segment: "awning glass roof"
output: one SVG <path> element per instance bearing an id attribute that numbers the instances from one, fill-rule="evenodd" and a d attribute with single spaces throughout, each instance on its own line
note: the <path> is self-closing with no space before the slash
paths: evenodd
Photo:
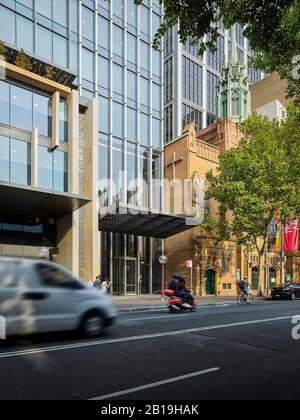
<path id="1" fill-rule="evenodd" d="M 99 229 L 102 231 L 146 237 L 165 239 L 176 235 L 193 228 L 199 224 L 197 219 L 162 213 L 148 209 L 122 204 L 120 204 L 107 208 L 102 208 L 100 211 Z"/>
<path id="2" fill-rule="evenodd" d="M 72 213 L 82 207 L 90 201 L 88 197 L 84 196 L 54 192 L 31 187 L 21 186 L 4 182 L 0 182 L 0 217 L 23 218 L 30 218 L 53 219 L 59 220 Z"/>

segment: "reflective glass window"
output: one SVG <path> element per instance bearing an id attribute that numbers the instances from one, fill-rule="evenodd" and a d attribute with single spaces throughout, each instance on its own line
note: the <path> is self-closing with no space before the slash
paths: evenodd
<path id="1" fill-rule="evenodd" d="M 42 58 L 46 59 L 48 61 L 52 61 L 52 32 L 44 28 L 37 24 L 36 29 L 36 54 Z"/>
<path id="2" fill-rule="evenodd" d="M 82 31 L 83 37 L 91 41 L 94 41 L 94 14 L 92 11 L 85 7 L 83 7 L 82 10 Z"/>
<path id="3" fill-rule="evenodd" d="M 98 44 L 103 48 L 106 50 L 109 50 L 109 36 L 110 30 L 109 32 L 110 26 L 109 21 L 99 16 L 98 19 Z"/>
<path id="4" fill-rule="evenodd" d="M 108 139 L 102 136 L 100 140 L 99 149 L 99 187 L 100 207 L 107 207 L 109 203 L 108 202 L 108 198 L 109 176 L 109 144 Z"/>
<path id="5" fill-rule="evenodd" d="M 99 97 L 99 130 L 104 133 L 109 133 L 109 101 L 107 98 L 103 97 Z"/>
<path id="6" fill-rule="evenodd" d="M 114 102 L 113 105 L 113 135 L 117 137 L 122 138 L 124 137 L 124 127 L 123 118 L 123 107 L 121 104 Z"/>
<path id="7" fill-rule="evenodd" d="M 137 205 L 137 155 L 136 146 L 129 143 L 127 145 L 127 200 L 129 204 Z"/>
<path id="8" fill-rule="evenodd" d="M 147 35 L 151 34 L 150 33 L 149 18 L 149 9 L 143 5 L 140 6 L 141 25 L 141 31 Z"/>
<path id="9" fill-rule="evenodd" d="M 114 0 L 113 3 L 113 14 L 121 19 L 123 19 L 124 11 L 124 0 Z"/>
<path id="10" fill-rule="evenodd" d="M 136 28 L 137 26 L 137 7 L 134 3 L 133 0 L 127 0 L 127 20 L 130 25 Z"/>
<path id="11" fill-rule="evenodd" d="M 145 146 L 148 146 L 149 144 L 149 116 L 145 114 L 141 113 L 140 116 L 140 130 L 141 144 Z"/>
<path id="12" fill-rule="evenodd" d="M 109 88 L 109 60 L 106 59 L 100 56 L 99 55 L 98 68 L 98 85 L 108 90 Z"/>
<path id="13" fill-rule="evenodd" d="M 2 136 L 0 136 L 0 180 L 7 181 L 9 181 L 9 138 Z"/>
<path id="14" fill-rule="evenodd" d="M 116 200 L 121 198 L 121 191 L 122 183 L 120 179 L 121 178 L 122 180 L 123 164 L 123 142 L 119 140 L 115 139 L 113 141 L 113 165 L 112 170 L 113 174 L 112 183 L 112 187 L 113 201 L 117 201 Z"/>
<path id="15" fill-rule="evenodd" d="M 141 104 L 146 106 L 149 107 L 149 81 L 146 79 L 142 77 L 141 77 L 140 81 L 141 87 L 141 99 L 140 97 Z"/>
<path id="16" fill-rule="evenodd" d="M 67 184 L 68 182 L 67 169 L 67 153 L 63 152 L 64 151 L 55 150 L 54 153 L 54 166 L 53 164 L 54 172 L 54 178 L 53 182 L 54 182 L 53 186 L 55 191 L 67 192 L 68 188 Z"/>
<path id="17" fill-rule="evenodd" d="M 119 57 L 123 57 L 124 51 L 123 53 L 124 41 L 124 34 L 122 29 L 115 25 L 113 27 L 113 53 L 119 56 Z"/>
<path id="18" fill-rule="evenodd" d="M 10 90 L 9 84 L 5 82 L 0 80 L 0 123 L 2 124 L 9 125 L 9 108 L 10 110 L 9 103 L 9 88 Z"/>
<path id="19" fill-rule="evenodd" d="M 39 185 L 41 188 L 50 189 L 52 190 L 53 186 L 53 152 L 52 150 L 42 146 L 39 146 L 38 160 L 39 164 L 39 169 L 38 180 Z"/>
<path id="20" fill-rule="evenodd" d="M 33 51 L 33 22 L 21 16 L 17 15 L 17 45 L 19 48 L 23 48 L 26 52 L 32 53 Z"/>
<path id="21" fill-rule="evenodd" d="M 127 55 L 128 61 L 129 61 L 134 64 L 136 64 L 137 60 L 137 46 L 136 48 L 137 43 L 137 39 L 136 37 L 131 35 L 128 32 L 127 39 Z"/>
<path id="22" fill-rule="evenodd" d="M 67 0 L 58 0 L 60 1 L 55 0 L 53 3 L 53 20 L 57 23 L 64 27 L 67 27 Z"/>
<path id="23" fill-rule="evenodd" d="M 35 93 L 33 95 L 33 127 L 38 129 L 40 134 L 45 135 L 43 136 L 51 137 L 52 127 L 52 108 L 51 110 L 52 103 L 51 98 Z"/>
<path id="24" fill-rule="evenodd" d="M 152 144 L 155 149 L 159 149 L 162 147 L 161 140 L 161 121 L 157 119 L 153 118 L 152 121 Z"/>
<path id="25" fill-rule="evenodd" d="M 10 181 L 14 183 L 28 185 L 30 184 L 30 146 L 28 143 L 14 139 L 11 139 L 10 156 Z"/>
<path id="26" fill-rule="evenodd" d="M 16 128 L 22 129 L 28 131 L 32 131 L 32 92 L 28 90 L 12 85 L 11 84 L 10 93 L 11 101 L 10 105 L 11 125 Z"/>
<path id="27" fill-rule="evenodd" d="M 83 79 L 88 80 L 86 81 L 94 82 L 94 53 L 84 48 L 82 50 L 82 64 L 83 62 L 82 69 L 82 75 Z"/>
<path id="28" fill-rule="evenodd" d="M 129 71 L 127 73 L 127 94 L 128 98 L 134 101 L 137 101 L 137 81 L 136 74 Z"/>
<path id="29" fill-rule="evenodd" d="M 67 142 L 68 140 L 68 105 L 66 100 L 62 99 L 61 98 L 60 105 L 60 140 L 63 141 Z"/>
<path id="30" fill-rule="evenodd" d="M 36 0 L 35 2 L 36 12 L 46 17 L 51 20 L 52 20 L 52 1 L 54 0 Z"/>
<path id="31" fill-rule="evenodd" d="M 152 94 L 153 106 L 154 110 L 159 111 L 160 113 L 161 109 L 161 90 L 160 86 L 153 83 L 152 86 Z"/>
<path id="32" fill-rule="evenodd" d="M 149 45 L 143 42 L 142 41 L 140 45 L 141 55 L 141 67 L 146 70 L 149 70 Z"/>
<path id="33" fill-rule="evenodd" d="M 68 52 L 67 39 L 58 35 L 54 34 L 53 37 L 53 60 L 55 64 L 61 67 L 66 68 L 68 67 L 67 50 Z"/>
<path id="34" fill-rule="evenodd" d="M 113 67 L 113 91 L 118 94 L 123 96 L 124 80 L 123 72 L 123 68 L 120 66 L 116 64 L 114 64 Z"/>
<path id="35" fill-rule="evenodd" d="M 161 77 L 161 53 L 157 51 L 153 50 L 152 52 L 153 62 L 152 66 L 153 70 L 153 73 L 159 77 Z"/>
<path id="36" fill-rule="evenodd" d="M 0 6 L 0 40 L 1 40 L 10 44 L 14 45 L 16 40 L 15 39 L 15 13 L 12 12 L 2 6 Z"/>
<path id="37" fill-rule="evenodd" d="M 127 139 L 133 142 L 136 142 L 137 140 L 137 114 L 136 110 L 129 108 L 127 108 Z"/>

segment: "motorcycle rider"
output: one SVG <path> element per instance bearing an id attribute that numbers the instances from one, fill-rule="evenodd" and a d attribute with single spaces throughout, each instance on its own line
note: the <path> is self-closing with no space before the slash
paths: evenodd
<path id="1" fill-rule="evenodd" d="M 190 308 L 193 307 L 189 304 L 190 298 L 190 294 L 186 291 L 185 284 L 185 276 L 181 276 L 177 274 L 174 274 L 172 279 L 169 284 L 169 289 L 174 290 L 176 298 L 177 297 L 178 297 L 182 298 L 184 302 L 182 306 L 186 308 Z"/>

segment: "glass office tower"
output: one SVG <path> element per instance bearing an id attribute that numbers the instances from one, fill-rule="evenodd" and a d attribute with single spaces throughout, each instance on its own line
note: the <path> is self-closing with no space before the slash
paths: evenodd
<path id="1" fill-rule="evenodd" d="M 5 0 L 0 2 L 0 40 L 13 51 L 23 50 L 36 63 L 55 68 L 56 74 L 71 75 L 73 89 L 79 91 L 81 108 L 95 97 L 98 101 L 98 125 L 99 193 L 100 207 L 104 208 L 118 202 L 145 208 L 162 209 L 161 190 L 154 187 L 154 181 L 162 177 L 163 110 L 162 81 L 163 65 L 162 52 L 153 50 L 151 46 L 153 37 L 161 23 L 161 8 L 158 0 L 144 1 L 142 7 L 136 7 L 132 0 Z M 49 150 L 51 139 L 52 97 L 32 87 L 13 82 L 0 81 L 0 122 L 27 132 L 27 134 L 1 137 L 0 160 L 0 179 L 31 186 L 30 175 L 30 133 L 33 128 L 39 128 L 40 138 L 38 147 L 39 159 L 39 187 L 68 193 L 68 136 L 67 132 L 68 104 L 64 99 L 60 99 L 60 146 L 54 151 Z M 161 251 L 161 240 L 128 235 L 99 232 L 100 251 L 99 272 L 112 280 L 112 290 L 114 294 L 128 294 L 151 293 L 160 288 L 160 268 L 157 261 Z M 41 235 L 41 245 L 56 246 L 51 226 L 33 227 L 44 232 L 50 229 L 50 235 Z M 22 225 L 20 229 L 24 237 L 27 228 Z M 144 182 L 136 184 L 136 179 Z"/>
<path id="2" fill-rule="evenodd" d="M 202 58 L 199 56 L 197 47 L 189 44 L 183 45 L 179 42 L 179 38 L 176 27 L 169 29 L 165 38 L 164 57 L 164 75 L 165 93 L 164 98 L 165 128 L 164 135 L 166 144 L 167 143 L 180 136 L 185 125 L 194 121 L 198 131 L 216 122 L 216 102 L 217 88 L 221 74 L 223 63 L 228 61 L 229 55 L 231 50 L 230 46 L 231 42 L 231 30 L 225 30 L 224 26 L 221 22 L 218 27 L 220 36 L 217 41 L 217 51 L 213 53 L 207 50 Z M 236 28 L 236 33 L 239 55 L 240 60 L 248 66 L 248 75 L 251 84 L 255 83 L 265 77 L 262 73 L 254 69 L 251 63 L 252 51 L 247 39 L 243 36 L 241 27 L 237 23 Z"/>

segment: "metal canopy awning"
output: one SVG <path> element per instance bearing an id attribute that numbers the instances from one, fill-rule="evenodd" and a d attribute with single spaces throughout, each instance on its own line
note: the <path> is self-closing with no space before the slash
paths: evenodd
<path id="1" fill-rule="evenodd" d="M 59 220 L 72 213 L 91 201 L 88 197 L 79 195 L 60 193 L 50 191 L 37 188 L 23 186 L 2 182 L 0 182 L 0 217 L 7 218 L 29 218 L 52 219 Z"/>
<path id="2" fill-rule="evenodd" d="M 122 204 L 118 204 L 111 207 L 100 209 L 100 216 L 99 227 L 100 231 L 124 234 L 162 239 L 168 238 L 193 228 L 199 224 L 198 219 L 192 218 L 188 218 L 180 216 L 162 213 L 154 210 Z"/>

